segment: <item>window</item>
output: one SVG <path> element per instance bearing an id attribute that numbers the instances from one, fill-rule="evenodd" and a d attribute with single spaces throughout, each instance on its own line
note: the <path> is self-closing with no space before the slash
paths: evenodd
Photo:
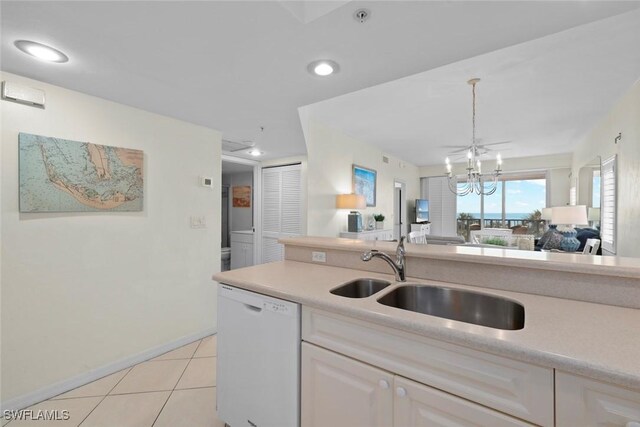
<path id="1" fill-rule="evenodd" d="M 612 254 L 616 254 L 616 155 L 602 162 L 601 173 L 602 194 L 601 199 L 601 229 L 602 249 Z"/>
<path id="2" fill-rule="evenodd" d="M 482 228 L 505 228 L 520 229 L 526 234 L 541 236 L 544 231 L 544 223 L 541 217 L 541 211 L 546 205 L 546 191 L 547 181 L 545 172 L 534 172 L 502 175 L 495 193 L 487 196 L 471 195 L 457 197 L 458 234 L 469 240 L 470 230 Z"/>

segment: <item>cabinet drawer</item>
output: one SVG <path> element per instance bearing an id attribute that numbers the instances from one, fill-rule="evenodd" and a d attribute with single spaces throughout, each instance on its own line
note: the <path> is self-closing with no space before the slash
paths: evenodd
<path id="1" fill-rule="evenodd" d="M 302 335 L 305 340 L 414 380 L 534 423 L 545 426 L 552 426 L 554 422 L 553 370 L 536 366 L 424 337 L 318 310 L 303 307 L 302 326 Z"/>
<path id="2" fill-rule="evenodd" d="M 633 422 L 640 423 L 640 391 L 634 391 L 597 381 L 561 372 L 556 372 L 557 427 L 573 427 L 578 426 L 582 427 L 601 426 L 613 427 L 618 426 L 624 427 Z"/>
<path id="3" fill-rule="evenodd" d="M 243 243 L 248 243 L 253 244 L 254 240 L 254 235 L 249 233 L 245 233 L 231 232 L 231 236 L 230 238 L 232 242 Z"/>
<path id="4" fill-rule="evenodd" d="M 529 427 L 533 425 L 504 414 L 424 385 L 396 376 L 394 380 L 394 389 L 396 394 L 394 402 L 394 427 L 466 427 L 475 426 L 482 427 L 486 426 L 497 427 Z"/>

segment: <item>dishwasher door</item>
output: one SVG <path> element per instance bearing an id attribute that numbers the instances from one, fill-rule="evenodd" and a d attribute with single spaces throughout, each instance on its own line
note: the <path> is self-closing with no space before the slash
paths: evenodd
<path id="1" fill-rule="evenodd" d="M 231 427 L 299 427 L 300 411 L 300 308 L 298 304 L 254 293 L 226 285 L 220 284 L 218 288 L 217 385 L 218 417 Z"/>

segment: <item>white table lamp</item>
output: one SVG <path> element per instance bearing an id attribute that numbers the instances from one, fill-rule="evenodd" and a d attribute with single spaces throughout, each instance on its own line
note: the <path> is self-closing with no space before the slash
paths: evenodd
<path id="1" fill-rule="evenodd" d="M 362 231 L 362 218 L 360 214 L 356 209 L 366 209 L 366 200 L 364 195 L 348 194 L 341 194 L 336 196 L 336 209 L 350 209 L 351 211 L 348 216 L 348 225 L 347 230 L 350 232 L 358 232 Z"/>
<path id="2" fill-rule="evenodd" d="M 577 225 L 588 225 L 587 208 L 583 205 L 579 205 L 577 206 L 562 206 L 552 208 L 552 223 L 558 225 L 558 231 L 562 234 L 564 238 L 560 246 L 560 249 L 567 252 L 575 252 L 581 244 L 576 237 L 577 232 L 573 227 Z"/>

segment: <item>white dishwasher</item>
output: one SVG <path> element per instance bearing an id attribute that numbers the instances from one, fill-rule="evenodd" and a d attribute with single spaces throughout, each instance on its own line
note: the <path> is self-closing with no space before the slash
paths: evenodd
<path id="1" fill-rule="evenodd" d="M 231 427 L 298 427 L 300 422 L 300 308 L 298 304 L 258 294 L 223 284 L 218 284 L 217 383 L 217 399 L 218 417 Z"/>

